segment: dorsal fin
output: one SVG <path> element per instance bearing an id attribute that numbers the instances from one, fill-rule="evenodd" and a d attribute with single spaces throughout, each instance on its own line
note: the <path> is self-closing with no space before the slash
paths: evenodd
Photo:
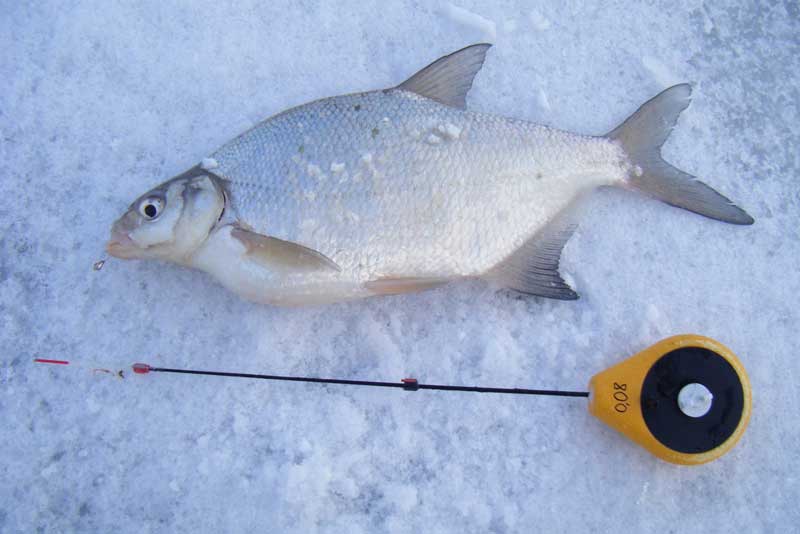
<path id="1" fill-rule="evenodd" d="M 482 43 L 469 46 L 440 58 L 418 72 L 396 88 L 403 90 L 410 91 L 443 104 L 462 109 L 466 108 L 466 96 L 472 85 L 474 78 L 484 63 L 485 56 L 491 44 Z"/>

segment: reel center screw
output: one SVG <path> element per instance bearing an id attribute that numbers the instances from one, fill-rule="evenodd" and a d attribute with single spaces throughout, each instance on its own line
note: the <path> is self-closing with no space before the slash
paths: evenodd
<path id="1" fill-rule="evenodd" d="M 713 400 L 713 395 L 707 387 L 698 383 L 690 383 L 683 387 L 678 394 L 678 404 L 681 412 L 690 417 L 697 418 L 704 416 L 710 411 Z"/>

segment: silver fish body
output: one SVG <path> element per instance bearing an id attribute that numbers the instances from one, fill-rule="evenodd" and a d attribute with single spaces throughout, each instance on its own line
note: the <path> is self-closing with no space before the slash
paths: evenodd
<path id="1" fill-rule="evenodd" d="M 161 257 L 208 271 L 226 286 L 249 299 L 274 304 L 318 303 L 426 289 L 461 277 L 484 277 L 524 292 L 556 298 L 577 297 L 557 273 L 560 252 L 574 228 L 576 199 L 600 185 L 621 185 L 642 190 L 671 203 L 730 223 L 749 224 L 752 219 L 711 188 L 663 162 L 657 153 L 682 109 L 688 104 L 688 86 L 675 86 L 644 106 L 618 129 L 603 137 L 579 135 L 527 122 L 465 110 L 463 100 L 489 46 L 478 44 L 441 59 L 396 88 L 322 99 L 287 111 L 265 121 L 223 146 L 187 175 L 186 181 L 210 180 L 224 192 L 224 208 L 204 243 L 179 257 Z M 131 242 L 120 222 L 111 243 Z M 130 208 L 145 215 L 143 202 L 156 197 L 146 195 Z M 119 256 L 138 257 L 128 249 Z M 193 185 L 209 192 L 211 185 Z"/>
<path id="2" fill-rule="evenodd" d="M 624 179 L 626 162 L 621 148 L 608 139 L 580 136 L 525 122 L 456 109 L 400 89 L 329 98 L 296 108 L 267 121 L 221 148 L 210 157 L 219 164 L 213 171 L 225 180 L 236 215 L 259 233 L 302 244 L 324 253 L 356 280 L 367 281 L 389 276 L 440 277 L 479 276 L 521 246 L 534 232 L 545 225 L 582 190 Z"/>

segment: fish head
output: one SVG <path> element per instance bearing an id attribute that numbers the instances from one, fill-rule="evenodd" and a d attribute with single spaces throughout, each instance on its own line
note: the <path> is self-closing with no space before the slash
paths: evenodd
<path id="1" fill-rule="evenodd" d="M 199 169 L 194 169 L 162 184 L 142 195 L 131 204 L 128 209 L 112 226 L 111 235 L 106 247 L 107 252 L 114 257 L 125 259 L 154 259 L 170 261 L 181 264 L 190 263 L 192 254 L 203 244 L 223 214 L 226 199 L 222 183 L 218 178 Z"/>

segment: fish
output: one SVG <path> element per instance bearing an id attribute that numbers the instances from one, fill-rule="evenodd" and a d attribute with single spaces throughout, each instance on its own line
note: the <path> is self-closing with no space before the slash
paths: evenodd
<path id="1" fill-rule="evenodd" d="M 161 260 L 204 271 L 228 289 L 249 300 L 266 304 L 291 306 L 329 303 L 381 295 L 396 295 L 434 288 L 461 279 L 481 279 L 525 294 L 561 300 L 577 299 L 579 294 L 559 274 L 560 255 L 579 223 L 581 202 L 598 187 L 615 186 L 639 192 L 706 217 L 738 225 L 751 225 L 754 219 L 718 191 L 661 159 L 661 148 L 690 100 L 691 88 L 687 83 L 671 86 L 644 104 L 619 126 L 604 135 L 586 135 L 467 109 L 466 97 L 491 45 L 479 43 L 443 56 L 395 87 L 320 99 L 279 113 L 241 134 L 186 171 L 139 196 L 113 225 L 106 251 L 115 258 Z"/>

